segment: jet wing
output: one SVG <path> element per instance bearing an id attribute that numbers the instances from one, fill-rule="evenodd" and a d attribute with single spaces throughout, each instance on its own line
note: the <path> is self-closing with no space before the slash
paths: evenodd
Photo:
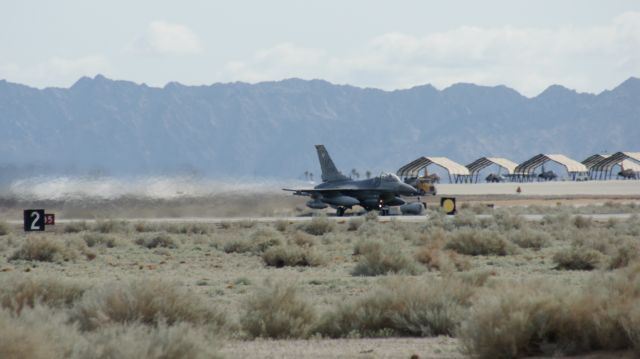
<path id="1" fill-rule="evenodd" d="M 295 195 L 300 195 L 304 196 L 311 195 L 315 193 L 326 193 L 357 190 L 359 189 L 354 187 L 350 186 L 348 187 L 335 187 L 331 188 L 311 189 L 293 189 L 283 188 L 282 190 L 291 192 Z"/>

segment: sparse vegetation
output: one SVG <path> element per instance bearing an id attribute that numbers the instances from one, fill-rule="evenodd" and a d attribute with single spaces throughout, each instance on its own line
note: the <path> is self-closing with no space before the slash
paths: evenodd
<path id="1" fill-rule="evenodd" d="M 450 238 L 445 246 L 446 249 L 450 249 L 462 254 L 475 256 L 480 255 L 492 255 L 503 256 L 516 253 L 516 249 L 514 245 L 509 242 L 505 238 L 500 232 L 493 230 L 479 230 L 463 228 L 459 230 L 452 232 Z"/>
<path id="2" fill-rule="evenodd" d="M 113 324 L 123 324 L 138 323 L 146 325 L 156 326 L 162 323 L 169 325 L 183 322 L 201 325 L 210 325 L 216 328 L 220 328 L 224 326 L 226 319 L 222 312 L 209 305 L 198 296 L 174 283 L 170 283 L 157 279 L 148 279 L 144 280 L 136 280 L 124 283 L 111 283 L 88 290 L 74 308 L 72 316 L 73 320 L 79 323 L 81 330 L 92 330 Z"/>
<path id="3" fill-rule="evenodd" d="M 353 276 L 376 276 L 391 273 L 415 275 L 419 272 L 416 262 L 410 257 L 402 253 L 398 247 L 391 244 L 380 241 L 373 241 L 370 240 L 357 244 L 353 252 L 359 255 L 360 257 L 356 266 L 352 272 Z"/>
<path id="4" fill-rule="evenodd" d="M 292 339 L 314 338 L 300 345 L 322 346 L 324 337 L 354 338 L 391 337 L 386 343 L 399 343 L 394 337 L 440 337 L 420 342 L 419 346 L 440 349 L 445 341 L 448 349 L 424 355 L 459 357 L 462 346 L 471 357 L 563 356 L 598 350 L 625 350 L 640 354 L 640 240 L 640 217 L 590 220 L 589 211 L 640 211 L 640 207 L 618 203 L 574 208 L 562 205 L 505 208 L 467 205 L 455 216 L 446 216 L 430 205 L 426 222 L 412 223 L 373 215 L 347 218 L 318 217 L 292 222 L 230 221 L 215 225 L 205 224 L 110 221 L 62 224 L 37 234 L 14 230 L 0 238 L 0 357 L 132 357 L 152 358 L 191 357 L 242 356 L 245 347 L 270 348 L 288 345 L 292 342 L 246 341 L 255 338 Z M 520 215 L 529 213 L 546 214 L 542 221 Z M 277 284 L 260 285 L 267 277 Z"/>
<path id="5" fill-rule="evenodd" d="M 343 337 L 356 335 L 362 337 L 393 336 L 425 336 L 452 335 L 464 316 L 465 308 L 470 305 L 470 300 L 475 288 L 452 278 L 445 280 L 438 280 L 423 282 L 397 278 L 392 281 L 388 281 L 379 289 L 361 299 L 345 303 L 339 304 L 336 310 L 323 315 L 317 331 L 323 335 L 331 337 Z"/>
<path id="6" fill-rule="evenodd" d="M 116 246 L 118 242 L 116 238 L 112 236 L 99 233 L 88 233 L 82 236 L 82 237 L 88 247 L 103 246 L 108 248 L 112 248 Z"/>
<path id="7" fill-rule="evenodd" d="M 262 257 L 266 265 L 280 268 L 286 266 L 316 266 L 321 265 L 324 261 L 322 257 L 314 252 L 310 247 L 301 247 L 297 245 L 278 245 L 268 249 L 263 253 Z"/>
<path id="8" fill-rule="evenodd" d="M 148 236 L 140 237 L 134 242 L 139 245 L 150 249 L 159 247 L 166 248 L 177 248 L 178 246 L 177 242 L 169 235 L 165 233 L 161 233 L 157 234 Z"/>
<path id="9" fill-rule="evenodd" d="M 22 274 L 11 274 L 0 277 L 0 305 L 4 308 L 20 313 L 26 307 L 33 308 L 37 305 L 45 305 L 51 307 L 71 307 L 76 301 L 80 299 L 89 286 L 85 283 L 51 276 L 30 277 Z"/>
<path id="10" fill-rule="evenodd" d="M 335 221 L 331 220 L 324 216 L 317 216 L 313 217 L 311 221 L 304 223 L 300 225 L 300 229 L 309 234 L 319 236 L 332 231 L 335 229 Z"/>
<path id="11" fill-rule="evenodd" d="M 89 228 L 88 224 L 84 221 L 80 221 L 78 222 L 72 222 L 67 224 L 63 227 L 63 231 L 66 233 L 77 233 L 89 230 Z"/>
<path id="12" fill-rule="evenodd" d="M 577 247 L 573 246 L 556 253 L 553 258 L 553 261 L 557 264 L 556 269 L 573 270 L 592 270 L 598 267 L 602 259 L 602 254 L 599 252 L 592 249 L 581 247 Z"/>
<path id="13" fill-rule="evenodd" d="M 23 260 L 32 261 L 51 262 L 66 261 L 74 259 L 78 256 L 77 252 L 71 248 L 66 247 L 64 244 L 52 239 L 44 237 L 33 237 L 31 238 L 27 238 L 23 245 L 10 257 L 10 260 Z"/>
<path id="14" fill-rule="evenodd" d="M 616 350 L 637 348 L 637 317 L 640 292 L 639 267 L 607 275 L 596 276 L 588 285 L 577 289 L 539 283 L 509 283 L 485 292 L 475 301 L 468 318 L 463 324 L 459 333 L 468 353 L 483 358 L 514 358 L 532 355 L 572 354 L 596 350 Z"/>
<path id="15" fill-rule="evenodd" d="M 261 288 L 246 299 L 243 305 L 243 311 L 241 319 L 241 325 L 244 331 L 251 337 L 261 337 L 278 339 L 299 338 L 304 338 L 308 337 L 316 320 L 316 314 L 315 310 L 308 300 L 302 297 L 296 287 L 282 283 L 277 283 Z"/>
<path id="16" fill-rule="evenodd" d="M 6 235 L 10 233 L 9 225 L 5 222 L 4 221 L 0 221 L 0 236 L 2 236 Z"/>

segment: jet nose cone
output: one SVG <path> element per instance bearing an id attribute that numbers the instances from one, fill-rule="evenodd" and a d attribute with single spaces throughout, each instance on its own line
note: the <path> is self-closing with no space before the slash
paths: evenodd
<path id="1" fill-rule="evenodd" d="M 400 191 L 399 191 L 401 195 L 410 196 L 416 195 L 419 193 L 417 189 L 416 190 L 413 186 L 403 183 L 401 183 L 400 186 Z"/>

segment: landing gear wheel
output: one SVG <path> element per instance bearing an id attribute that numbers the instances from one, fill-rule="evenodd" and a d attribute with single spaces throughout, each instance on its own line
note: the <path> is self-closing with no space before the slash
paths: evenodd
<path id="1" fill-rule="evenodd" d="M 346 208 L 342 207 L 338 207 L 336 211 L 336 216 L 340 217 L 344 216 L 344 214 L 346 210 Z"/>

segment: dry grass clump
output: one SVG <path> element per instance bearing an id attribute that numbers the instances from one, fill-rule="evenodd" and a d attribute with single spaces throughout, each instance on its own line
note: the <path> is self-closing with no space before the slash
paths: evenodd
<path id="1" fill-rule="evenodd" d="M 307 234 L 307 233 L 301 231 L 297 231 L 292 234 L 290 238 L 290 242 L 296 245 L 306 247 L 311 247 L 316 245 L 317 244 L 317 240 L 315 236 Z"/>
<path id="2" fill-rule="evenodd" d="M 78 253 L 73 249 L 66 246 L 60 242 L 47 237 L 31 237 L 26 239 L 26 240 L 20 248 L 13 253 L 9 260 L 23 260 L 49 262 L 56 262 L 72 260 L 77 258 Z"/>
<path id="3" fill-rule="evenodd" d="M 345 337 L 349 336 L 366 337 L 393 336 L 426 336 L 451 335 L 464 317 L 466 308 L 470 305 L 475 288 L 460 281 L 452 278 L 422 282 L 405 278 L 396 278 L 385 282 L 382 286 L 366 297 L 338 305 L 337 309 L 323 315 L 316 332 L 324 336 L 333 337 Z"/>
<path id="4" fill-rule="evenodd" d="M 85 283 L 45 275 L 36 277 L 19 274 L 8 274 L 0 278 L 0 305 L 19 314 L 26 307 L 32 308 L 39 304 L 51 307 L 71 307 L 76 301 L 80 299 L 88 287 Z"/>
<path id="5" fill-rule="evenodd" d="M 373 276 L 384 275 L 390 273 L 406 274 L 413 275 L 418 274 L 420 271 L 414 260 L 402 253 L 398 246 L 391 243 L 387 243 L 380 241 L 366 240 L 357 244 L 354 248 L 354 254 L 359 255 L 360 257 L 356 266 L 352 271 L 352 275 L 357 276 Z"/>
<path id="6" fill-rule="evenodd" d="M 243 311 L 240 321 L 242 329 L 251 337 L 260 337 L 281 339 L 300 338 L 305 338 L 309 336 L 316 320 L 316 313 L 309 301 L 300 295 L 296 287 L 282 283 L 278 283 L 260 289 L 246 300 L 243 304 Z"/>
<path id="7" fill-rule="evenodd" d="M 471 267 L 470 261 L 452 250 L 443 250 L 442 245 L 436 244 L 422 246 L 418 249 L 415 255 L 415 259 L 424 265 L 430 270 L 435 270 L 444 272 L 461 271 L 469 270 Z"/>
<path id="8" fill-rule="evenodd" d="M 133 226 L 134 230 L 139 233 L 154 232 L 160 231 L 159 230 L 159 226 L 155 223 L 144 222 L 140 221 L 142 222 L 136 222 Z"/>
<path id="9" fill-rule="evenodd" d="M 86 343 L 75 350 L 78 358 L 133 358 L 156 359 L 176 359 L 180 358 L 195 359 L 222 358 L 217 352 L 218 342 L 202 328 L 183 323 L 173 326 L 160 325 L 154 328 L 141 325 L 118 326 L 98 331 L 85 334 Z"/>
<path id="10" fill-rule="evenodd" d="M 456 228 L 469 227 L 474 228 L 479 227 L 480 223 L 475 214 L 468 210 L 460 210 L 452 219 L 453 226 Z"/>
<path id="11" fill-rule="evenodd" d="M 309 234 L 319 236 L 331 232 L 335 229 L 335 222 L 325 216 L 317 216 L 313 217 L 311 221 L 300 224 L 299 227 L 300 229 Z"/>
<path id="12" fill-rule="evenodd" d="M 284 236 L 276 230 L 270 227 L 258 227 L 254 232 L 250 234 L 248 238 L 238 238 L 229 240 L 223 247 L 224 253 L 251 253 L 259 255 L 271 247 L 282 244 Z"/>
<path id="13" fill-rule="evenodd" d="M 81 237 L 89 248 L 90 247 L 103 246 L 109 248 L 113 248 L 118 245 L 118 241 L 115 237 L 107 235 L 100 233 L 86 233 Z"/>
<path id="14" fill-rule="evenodd" d="M 535 229 L 525 228 L 524 229 L 515 231 L 510 231 L 507 235 L 510 240 L 517 245 L 522 248 L 530 248 L 536 250 L 538 250 L 549 245 L 552 240 L 552 236 L 547 232 Z"/>
<path id="15" fill-rule="evenodd" d="M 19 314 L 6 309 L 0 309 L 0 358 L 13 359 L 27 358 L 32 359 L 67 358 L 73 357 L 75 346 L 83 344 L 83 339 L 74 327 L 67 324 L 67 318 L 62 312 L 55 312 L 51 309 L 46 307 L 37 307 L 32 309 L 26 309 Z"/>
<path id="16" fill-rule="evenodd" d="M 177 224 L 166 224 L 160 227 L 161 228 L 168 233 L 177 234 L 185 234 L 190 235 L 197 234 L 202 235 L 210 233 L 211 229 L 207 224 L 203 223 L 181 223 Z"/>
<path id="17" fill-rule="evenodd" d="M 274 224 L 274 228 L 279 231 L 282 232 L 286 232 L 289 226 L 289 222 L 285 220 L 277 220 Z"/>
<path id="18" fill-rule="evenodd" d="M 636 267 L 629 270 L 619 271 L 611 275 L 597 276 L 584 287 L 577 289 L 559 285 L 544 285 L 540 283 L 508 284 L 486 291 L 475 301 L 468 318 L 462 325 L 459 335 L 468 353 L 481 358 L 514 358 L 535 355 L 564 355 L 599 350 L 612 350 L 635 349 L 639 354 L 638 327 L 640 320 L 640 268 Z"/>
<path id="19" fill-rule="evenodd" d="M 480 255 L 494 255 L 503 256 L 517 253 L 517 248 L 512 244 L 498 231 L 484 229 L 482 230 L 465 228 L 452 232 L 448 241 L 445 246 L 445 249 L 450 249 L 462 254 L 475 256 Z"/>
<path id="20" fill-rule="evenodd" d="M 28 308 L 18 314 L 2 309 L 0 313 L 0 357 L 10 359 L 27 358 L 32 359 L 65 358 L 127 358 L 168 359 L 187 358 L 191 359 L 218 358 L 217 350 L 218 342 L 202 328 L 183 323 L 174 326 L 160 325 L 154 329 L 137 324 L 111 327 L 95 332 L 80 332 L 63 311 L 54 311 L 50 308 L 38 306 L 32 309 Z"/>
<path id="21" fill-rule="evenodd" d="M 640 262 L 640 243 L 631 240 L 616 247 L 614 251 L 611 255 L 610 260 L 608 264 L 608 269 L 616 269 L 626 267 L 633 263 Z"/>
<path id="22" fill-rule="evenodd" d="M 296 245 L 278 245 L 268 249 L 261 255 L 266 265 L 280 268 L 286 266 L 318 266 L 324 264 L 324 258 L 308 246 L 304 247 Z"/>
<path id="23" fill-rule="evenodd" d="M 177 242 L 169 235 L 165 233 L 160 233 L 155 235 L 140 237 L 134 242 L 139 245 L 150 249 L 159 247 L 166 248 L 177 248 L 178 246 Z"/>
<path id="24" fill-rule="evenodd" d="M 10 233 L 10 229 L 8 224 L 6 222 L 2 221 L 0 221 L 0 236 L 2 236 L 6 235 Z"/>
<path id="25" fill-rule="evenodd" d="M 495 212 L 492 217 L 494 222 L 499 229 L 505 231 L 516 230 L 520 230 L 527 227 L 527 222 L 522 216 L 517 214 L 513 214 L 510 210 L 503 209 Z"/>
<path id="26" fill-rule="evenodd" d="M 599 252 L 590 248 L 573 246 L 557 252 L 553 257 L 553 260 L 556 264 L 556 269 L 571 270 L 592 270 L 597 268 L 603 259 L 603 255 Z"/>
<path id="27" fill-rule="evenodd" d="M 81 221 L 77 222 L 73 222 L 69 223 L 64 226 L 63 231 L 65 233 L 77 233 L 89 230 L 89 225 L 84 221 Z"/>
<path id="28" fill-rule="evenodd" d="M 215 308 L 204 302 L 201 297 L 177 284 L 155 279 L 145 279 L 143 280 L 135 280 L 124 283 L 111 283 L 104 286 L 92 288 L 86 292 L 81 300 L 77 302 L 73 309 L 72 318 L 79 323 L 81 330 L 93 330 L 114 324 L 125 324 L 138 323 L 146 325 L 157 326 L 160 322 L 169 325 L 184 322 L 200 325 L 210 325 L 216 328 L 222 327 L 226 321 L 225 316 Z"/>
<path id="29" fill-rule="evenodd" d="M 347 230 L 350 231 L 356 231 L 364 224 L 365 220 L 361 217 L 351 217 L 347 223 Z"/>
<path id="30" fill-rule="evenodd" d="M 127 221 L 109 220 L 97 220 L 93 227 L 93 231 L 104 233 L 124 233 L 128 232 L 129 228 Z"/>
<path id="31" fill-rule="evenodd" d="M 591 227 L 593 223 L 591 217 L 585 217 L 580 215 L 573 217 L 573 225 L 577 228 L 582 229 L 586 229 Z"/>

